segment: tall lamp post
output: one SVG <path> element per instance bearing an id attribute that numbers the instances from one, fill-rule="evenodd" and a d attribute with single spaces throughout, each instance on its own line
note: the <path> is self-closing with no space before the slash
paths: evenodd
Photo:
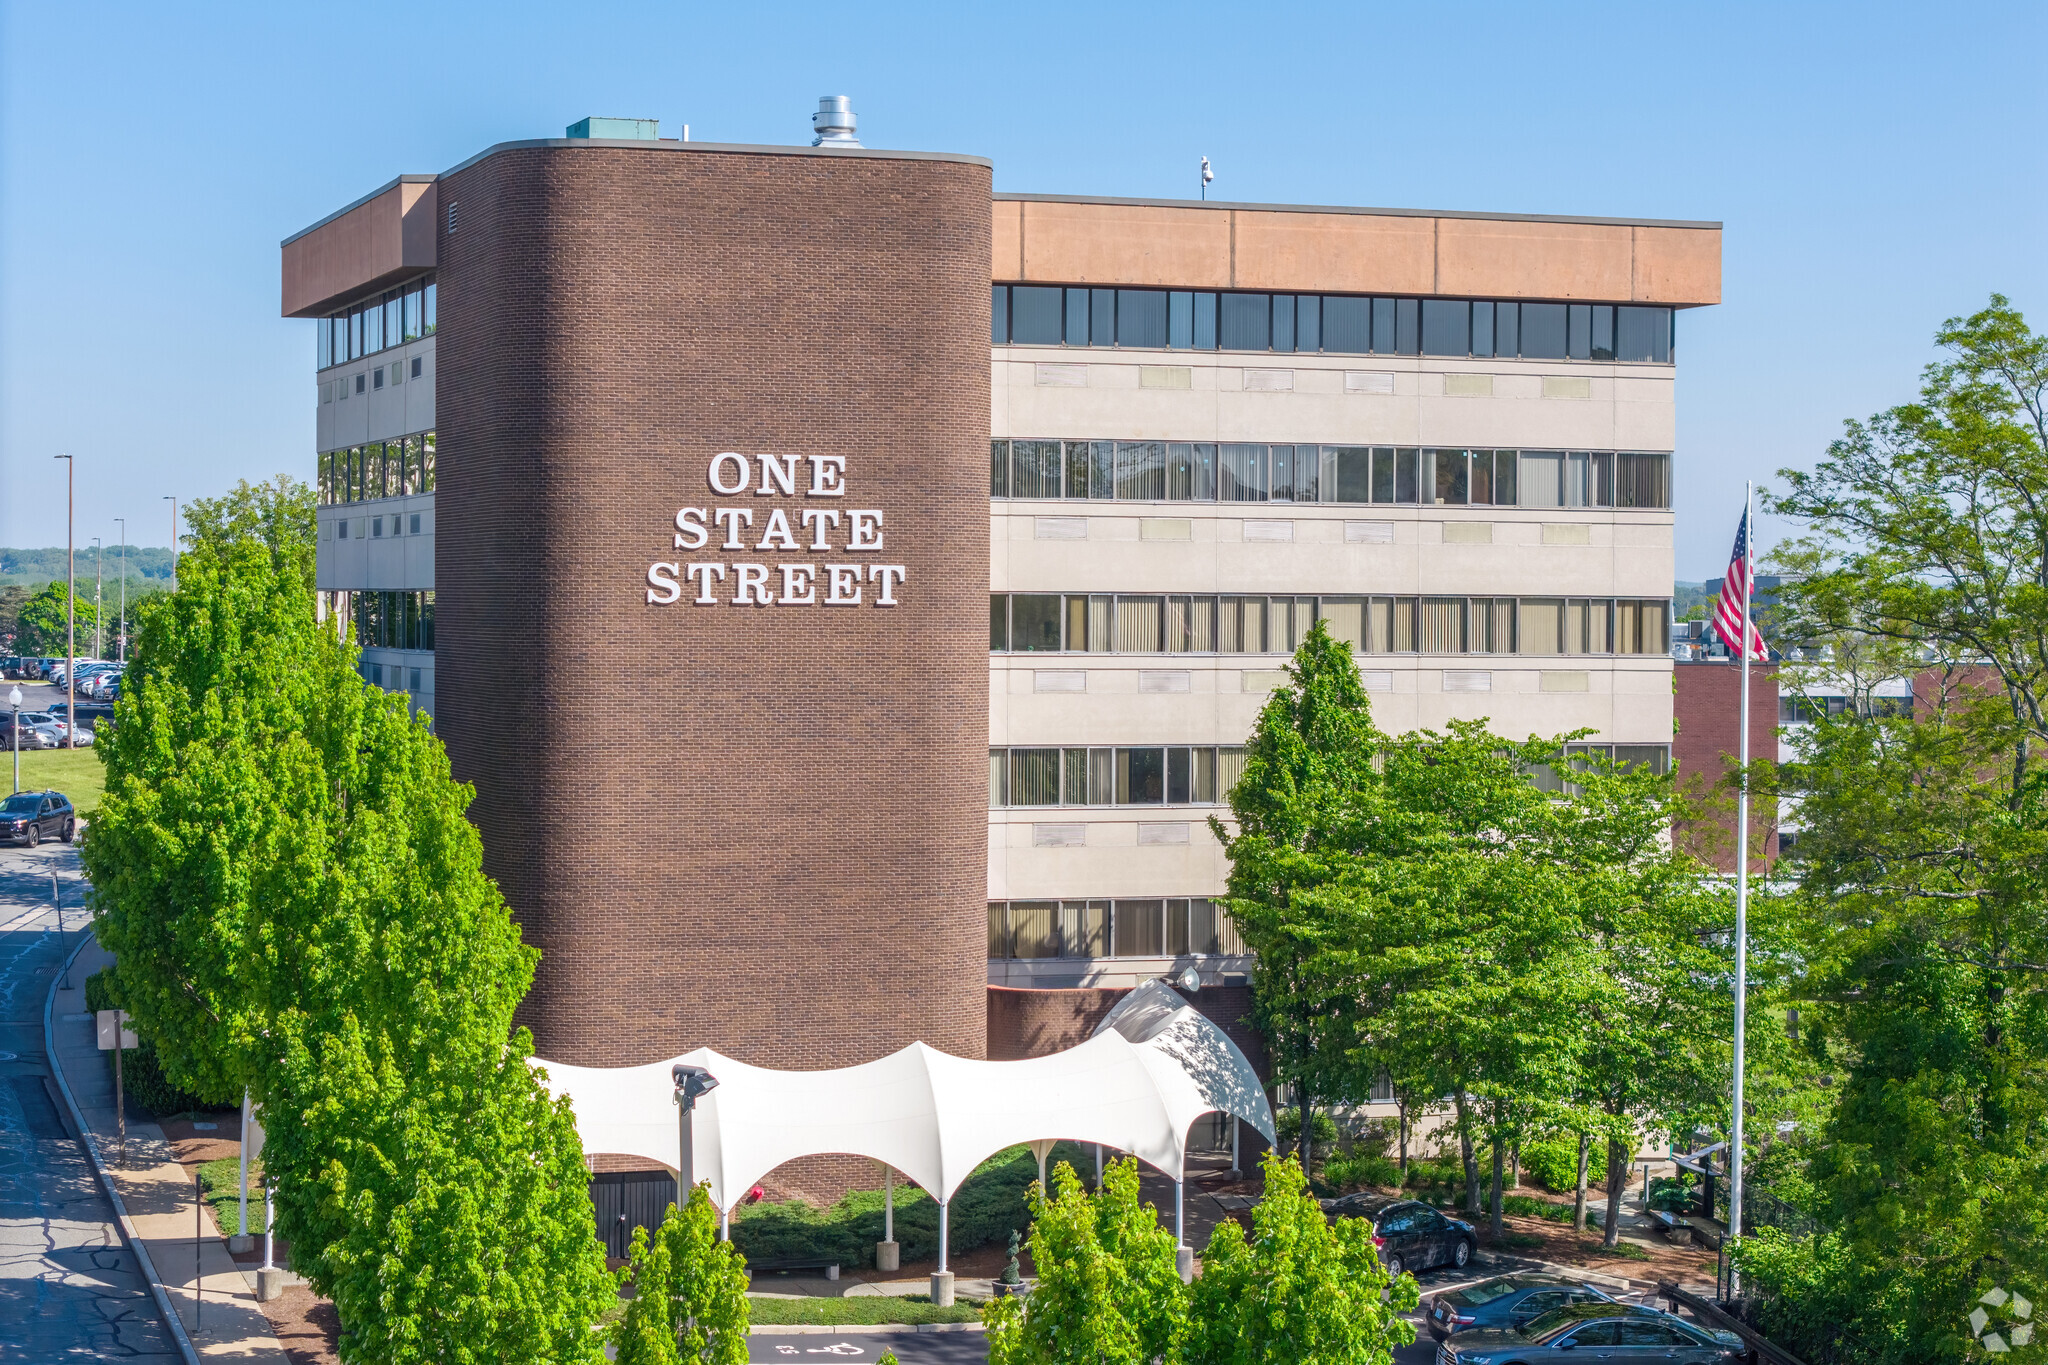
<path id="1" fill-rule="evenodd" d="M 101 621 L 102 609 L 101 605 L 103 580 L 102 567 L 102 538 L 97 536 L 92 539 L 95 551 L 95 644 L 93 655 L 95 659 L 101 658 L 103 645 Z"/>
<path id="2" fill-rule="evenodd" d="M 13 791 L 18 794 L 20 790 L 19 773 L 19 712 L 23 699 L 23 695 L 19 687 L 15 685 L 10 692 L 9 701 L 12 713 L 10 726 L 11 746 L 13 750 Z"/>
<path id="3" fill-rule="evenodd" d="M 76 751 L 75 673 L 76 669 L 75 640 L 75 548 L 73 522 L 75 511 L 75 458 L 68 453 L 52 457 L 67 462 L 67 658 L 66 677 L 67 699 L 66 722 L 66 748 Z"/>
<path id="4" fill-rule="evenodd" d="M 176 589 L 176 571 L 178 556 L 178 524 L 177 501 L 175 495 L 164 495 L 164 499 L 171 503 L 171 540 L 170 549 L 172 556 L 172 589 Z"/>
<path id="5" fill-rule="evenodd" d="M 125 643 L 127 628 L 125 609 L 125 518 L 114 518 L 121 527 L 120 582 L 119 590 L 120 598 L 120 628 L 117 634 L 117 650 L 118 660 L 125 665 Z"/>
<path id="6" fill-rule="evenodd" d="M 678 1063 L 673 1066 L 674 1100 L 678 1107 L 678 1212 L 686 1207 L 694 1185 L 692 1113 L 697 1099 L 717 1086 L 719 1081 L 706 1069 L 692 1064 Z"/>

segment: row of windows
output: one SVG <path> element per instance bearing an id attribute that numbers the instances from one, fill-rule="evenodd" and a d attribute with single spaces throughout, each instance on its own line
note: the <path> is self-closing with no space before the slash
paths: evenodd
<path id="1" fill-rule="evenodd" d="M 1297 353 L 1356 354 L 1671 363 L 1674 349 L 1674 313 L 1669 307 L 1250 292 L 1214 292 L 998 284 L 992 290 L 992 344 Z"/>
<path id="2" fill-rule="evenodd" d="M 1316 620 L 1361 654 L 1665 655 L 1668 651 L 1668 600 L 1551 597 L 1175 595 L 1169 594 L 1011 594 L 990 595 L 990 647 L 993 652 L 1291 654 Z"/>
<path id="3" fill-rule="evenodd" d="M 359 666 L 359 674 L 366 682 L 389 691 L 405 691 L 416 695 L 422 691 L 423 672 L 421 668 L 363 662 Z"/>
<path id="4" fill-rule="evenodd" d="M 407 521 L 410 534 L 416 536 L 422 533 L 422 513 L 412 513 L 408 515 L 393 513 L 357 520 L 354 534 L 357 539 L 385 538 L 387 531 L 391 538 L 401 538 L 408 533 Z M 327 524 L 335 528 L 334 539 L 347 540 L 351 538 L 351 518 L 341 518 Z"/>
<path id="5" fill-rule="evenodd" d="M 1658 453 L 1340 446 L 1293 444 L 1018 439 L 991 441 L 990 488 L 993 498 L 1356 504 L 1465 505 L 1669 509 L 1671 455 Z"/>
<path id="6" fill-rule="evenodd" d="M 1061 806 L 1121 806 L 1215 804 L 1222 802 L 1242 774 L 1246 755 L 1242 746 L 1145 746 L 1109 748 L 994 748 L 989 755 L 990 808 Z"/>
<path id="7" fill-rule="evenodd" d="M 319 500 L 323 504 L 341 504 L 430 492 L 435 489 L 436 435 L 431 431 L 412 436 L 330 451 L 316 457 Z"/>
<path id="8" fill-rule="evenodd" d="M 1529 772 L 1533 784 L 1541 790 L 1579 792 L 1579 786 L 1571 780 L 1571 772 L 1584 770 L 1587 759 L 1595 756 L 1614 760 L 1623 771 L 1645 768 L 1660 775 L 1670 772 L 1670 746 L 1666 744 L 1602 744 L 1574 743 L 1565 746 L 1565 772 L 1561 773 L 1549 765 L 1537 765 Z"/>
<path id="9" fill-rule="evenodd" d="M 1795 695 L 1781 695 L 1779 702 L 1779 723 L 1783 725 L 1811 723 L 1824 717 L 1834 717 L 1852 713 L 1864 717 L 1912 716 L 1914 699 L 1909 696 L 1882 696 L 1860 697 L 1838 696 L 1803 697 Z"/>
<path id="10" fill-rule="evenodd" d="M 322 369 L 428 336 L 436 331 L 437 291 L 433 277 L 426 277 L 361 303 L 345 312 L 316 320 L 318 367 Z"/>
<path id="11" fill-rule="evenodd" d="M 434 591 L 362 591 L 352 593 L 351 611 L 359 648 L 434 650 Z"/>
<path id="12" fill-rule="evenodd" d="M 394 389 L 406 381 L 408 368 L 410 377 L 416 381 L 424 376 L 424 357 L 411 357 L 409 366 L 401 359 L 351 376 L 345 376 L 320 384 L 320 401 L 323 405 L 336 401 L 346 401 L 351 394 L 362 395 L 369 391 L 381 391 L 389 384 Z"/>
<path id="13" fill-rule="evenodd" d="M 1222 904 L 1207 898 L 990 902 L 988 908 L 988 958 L 1021 959 L 1246 955 L 1246 947 Z"/>

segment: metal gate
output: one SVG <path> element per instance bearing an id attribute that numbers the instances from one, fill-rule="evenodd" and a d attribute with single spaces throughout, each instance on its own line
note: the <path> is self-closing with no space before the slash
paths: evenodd
<path id="1" fill-rule="evenodd" d="M 645 1227 L 651 1235 L 660 1226 L 667 1207 L 675 1201 L 677 1188 L 674 1176 L 662 1171 L 601 1172 L 591 1177 L 591 1194 L 595 1212 L 596 1233 L 611 1258 L 625 1260 L 630 1249 L 634 1228 Z"/>

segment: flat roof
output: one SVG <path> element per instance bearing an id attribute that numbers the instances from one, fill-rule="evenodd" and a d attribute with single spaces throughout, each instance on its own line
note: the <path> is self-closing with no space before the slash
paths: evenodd
<path id="1" fill-rule="evenodd" d="M 865 148 L 835 148 L 766 144 L 740 144 L 652 139 L 545 138 L 507 141 L 495 144 L 437 174 L 404 174 L 280 241 L 282 248 L 404 183 L 431 183 L 506 151 L 537 148 L 599 148 L 648 151 L 820 157 L 830 159 L 925 160 L 994 167 L 988 158 L 964 154 Z"/>
<path id="2" fill-rule="evenodd" d="M 1001 202 L 1032 202 L 1199 209 L 1478 220 L 1566 224 L 1720 230 L 1725 226 L 1718 221 L 1531 214 L 1473 211 L 1446 211 L 1418 209 L 1152 198 L 997 192 L 991 198 Z"/>

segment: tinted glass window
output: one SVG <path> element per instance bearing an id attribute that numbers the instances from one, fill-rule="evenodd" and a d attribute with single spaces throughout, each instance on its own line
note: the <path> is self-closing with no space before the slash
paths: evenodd
<path id="1" fill-rule="evenodd" d="M 1008 330 L 1008 315 L 1009 289 L 1005 286 L 997 285 L 992 287 L 991 306 L 991 342 L 996 345 L 1007 344 L 1009 339 Z"/>
<path id="2" fill-rule="evenodd" d="M 1520 355 L 1525 358 L 1548 359 L 1564 359 L 1567 353 L 1566 319 L 1567 305 L 1525 303 L 1520 306 L 1521 339 Z"/>
<path id="3" fill-rule="evenodd" d="M 1163 804 L 1165 796 L 1165 750 L 1156 748 L 1127 748 L 1117 750 L 1117 803 L 1122 804 Z"/>
<path id="4" fill-rule="evenodd" d="M 1575 304 L 1568 306 L 1568 356 L 1573 359 L 1589 359 L 1591 355 L 1591 328 L 1592 306 Z"/>
<path id="5" fill-rule="evenodd" d="M 1010 336 L 1014 344 L 1057 345 L 1062 337 L 1061 322 L 1062 290 L 1053 287 L 1031 286 L 1014 286 L 1010 292 Z"/>
<path id="6" fill-rule="evenodd" d="M 1061 597 L 1056 594 L 1014 594 L 1011 598 L 1012 649 L 1020 651 L 1057 651 L 1061 648 L 1060 613 Z"/>
<path id="7" fill-rule="evenodd" d="M 1615 360 L 1614 307 L 1610 305 L 1595 305 L 1592 309 L 1592 327 L 1591 358 L 1595 360 Z"/>
<path id="8" fill-rule="evenodd" d="M 1066 289 L 1065 294 L 1065 314 L 1064 339 L 1068 345 L 1083 346 L 1088 345 L 1089 329 L 1089 309 L 1090 291 L 1086 289 Z"/>
<path id="9" fill-rule="evenodd" d="M 1089 335 L 1089 344 L 1095 346 L 1108 346 L 1116 344 L 1118 315 L 1116 303 L 1117 291 L 1109 289 L 1096 289 L 1091 292 Z"/>
<path id="10" fill-rule="evenodd" d="M 1496 304 L 1490 302 L 1474 302 L 1471 306 L 1471 354 L 1480 357 L 1494 356 L 1494 317 Z"/>
<path id="11" fill-rule="evenodd" d="M 992 595 L 990 599 L 990 650 L 999 652 L 1008 650 L 1008 595 Z"/>
<path id="12" fill-rule="evenodd" d="M 1520 304 L 1502 302 L 1495 305 L 1495 344 L 1494 353 L 1502 357 L 1513 357 L 1519 354 L 1520 340 Z"/>
<path id="13" fill-rule="evenodd" d="M 1200 350 L 1212 350 L 1217 348 L 1217 293 L 1198 292 L 1193 295 L 1194 313 L 1193 348 Z"/>
<path id="14" fill-rule="evenodd" d="M 1615 358 L 1624 362 L 1668 363 L 1670 355 L 1671 310 L 1667 308 L 1622 306 L 1617 308 Z"/>
<path id="15" fill-rule="evenodd" d="M 1119 900 L 1114 905 L 1114 956 L 1157 956 L 1163 952 L 1163 902 L 1155 900 L 1143 901 Z"/>
<path id="16" fill-rule="evenodd" d="M 1321 298 L 1316 295 L 1300 295 L 1296 301 L 1296 326 L 1297 348 L 1305 353 L 1321 350 Z"/>
<path id="17" fill-rule="evenodd" d="M 1272 296 L 1272 349 L 1277 352 L 1290 352 L 1296 350 L 1296 319 L 1295 296 L 1280 294 Z"/>
<path id="18" fill-rule="evenodd" d="M 1619 1344 L 1620 1324 L 1615 1322 L 1590 1323 L 1572 1335 L 1572 1339 L 1578 1347 L 1599 1346 L 1611 1346 Z"/>
<path id="19" fill-rule="evenodd" d="M 1620 1344 L 1627 1346 L 1657 1346 L 1678 1344 L 1684 1340 L 1663 1324 L 1649 1321 L 1630 1321 L 1621 1324 Z"/>
<path id="20" fill-rule="evenodd" d="M 1221 298 L 1220 345 L 1223 350 L 1266 350 L 1270 348 L 1271 295 L 1261 294 L 1225 293 Z"/>
<path id="21" fill-rule="evenodd" d="M 1168 294 L 1168 346 L 1177 349 L 1188 349 L 1193 347 L 1193 296 L 1192 292 L 1176 291 Z"/>
<path id="22" fill-rule="evenodd" d="M 1324 299 L 1322 309 L 1323 348 L 1326 352 L 1362 354 L 1371 350 L 1371 335 L 1370 300 L 1365 298 L 1332 296 Z"/>
<path id="23" fill-rule="evenodd" d="M 8 798 L 0 810 L 12 814 L 26 814 L 34 812 L 38 805 L 38 799 L 32 796 L 15 795 Z"/>
<path id="24" fill-rule="evenodd" d="M 437 283 L 430 279 L 423 289 L 423 315 L 424 319 L 423 330 L 425 334 L 433 334 L 437 328 Z"/>
<path id="25" fill-rule="evenodd" d="M 1118 498 L 1134 500 L 1158 500 L 1166 497 L 1166 452 L 1164 442 L 1126 442 L 1117 444 L 1116 465 L 1116 492 Z"/>
<path id="26" fill-rule="evenodd" d="M 1168 296 L 1165 291 L 1149 290 L 1118 290 L 1116 296 L 1116 334 L 1118 345 L 1164 349 L 1169 343 L 1169 317 Z M 1098 291 L 1099 295 L 1109 291 Z"/>
<path id="27" fill-rule="evenodd" d="M 1388 298 L 1375 298 L 1371 300 L 1372 310 L 1372 337 L 1371 352 L 1378 354 L 1393 354 L 1396 350 L 1396 300 Z"/>
<path id="28" fill-rule="evenodd" d="M 1420 341 L 1420 301 L 1415 299 L 1398 299 L 1396 303 L 1396 353 L 1408 355 L 1418 354 Z"/>
<path id="29" fill-rule="evenodd" d="M 1009 486 L 1009 442 L 994 439 L 991 443 L 990 468 L 992 497 L 1007 497 Z"/>
<path id="30" fill-rule="evenodd" d="M 1471 353 L 1471 306 L 1464 301 L 1431 299 L 1422 301 L 1422 353 L 1436 356 L 1465 356 Z"/>

